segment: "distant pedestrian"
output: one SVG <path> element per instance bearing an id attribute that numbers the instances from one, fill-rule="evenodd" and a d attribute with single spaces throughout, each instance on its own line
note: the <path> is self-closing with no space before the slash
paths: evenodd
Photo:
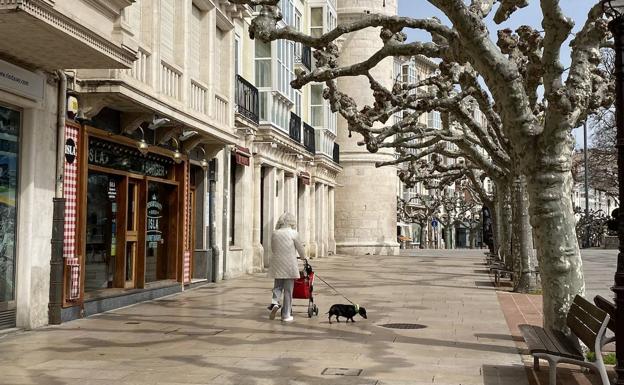
<path id="1" fill-rule="evenodd" d="M 298 233 L 296 230 L 296 219 L 292 214 L 288 213 L 282 214 L 277 223 L 271 239 L 271 255 L 269 271 L 269 277 L 274 279 L 274 286 L 272 292 L 272 304 L 267 308 L 271 311 L 269 319 L 274 319 L 277 313 L 281 308 L 281 319 L 285 322 L 292 322 L 294 319 L 291 313 L 293 288 L 295 279 L 299 278 L 300 274 L 297 259 L 304 258 L 304 249 L 299 239 Z"/>

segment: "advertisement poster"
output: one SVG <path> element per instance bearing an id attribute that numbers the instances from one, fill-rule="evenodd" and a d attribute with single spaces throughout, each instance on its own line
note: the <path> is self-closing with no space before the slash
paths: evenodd
<path id="1" fill-rule="evenodd" d="M 160 223 L 162 208 L 162 204 L 158 200 L 158 196 L 156 192 L 150 194 L 150 196 L 147 205 L 147 239 L 148 248 L 152 249 L 156 249 L 158 245 L 162 240 L 162 232 L 160 229 Z"/>
<path id="2" fill-rule="evenodd" d="M 18 111 L 11 110 L 0 106 L 0 302 L 14 301 L 15 273 L 15 255 L 17 208 L 18 147 L 18 136 L 20 124 L 20 116 Z"/>

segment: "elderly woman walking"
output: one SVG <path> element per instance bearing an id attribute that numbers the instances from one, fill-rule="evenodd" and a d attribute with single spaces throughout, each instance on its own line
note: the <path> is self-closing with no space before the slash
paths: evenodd
<path id="1" fill-rule="evenodd" d="M 277 223 L 271 239 L 271 247 L 272 251 L 269 270 L 269 277 L 274 279 L 274 286 L 272 292 L 272 302 L 269 308 L 270 312 L 270 319 L 274 319 L 279 309 L 281 309 L 281 319 L 285 322 L 292 322 L 294 319 L 291 313 L 294 282 L 300 275 L 297 260 L 299 258 L 304 258 L 304 249 L 299 239 L 298 233 L 296 230 L 296 219 L 291 213 L 284 213 L 279 219 Z M 280 303 L 283 294 L 283 301 L 281 306 Z"/>

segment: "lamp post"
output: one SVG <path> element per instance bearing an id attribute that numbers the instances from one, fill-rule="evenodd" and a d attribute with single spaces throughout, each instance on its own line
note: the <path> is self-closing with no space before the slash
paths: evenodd
<path id="1" fill-rule="evenodd" d="M 614 40 L 615 60 L 614 70 L 616 86 L 616 96 L 615 103 L 617 134 L 618 166 L 619 200 L 621 206 L 624 201 L 624 63 L 623 59 L 624 51 L 624 0 L 601 0 L 606 14 L 611 18 L 609 25 Z M 617 267 L 612 290 L 615 294 L 616 318 L 616 380 L 615 384 L 624 385 L 624 210 L 619 210 L 618 219 L 619 252 L 617 259 Z"/>

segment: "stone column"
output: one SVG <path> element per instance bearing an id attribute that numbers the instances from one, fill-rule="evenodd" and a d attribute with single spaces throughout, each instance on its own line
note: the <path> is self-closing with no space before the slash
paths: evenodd
<path id="1" fill-rule="evenodd" d="M 284 171 L 280 169 L 276 169 L 276 179 L 275 188 L 278 190 L 275 196 L 277 200 L 275 208 L 276 210 L 275 214 L 276 216 L 276 220 L 285 212 L 286 206 L 286 201 L 285 197 L 287 189 L 286 190 Z"/>
<path id="2" fill-rule="evenodd" d="M 308 189 L 308 203 L 309 201 L 308 209 L 309 219 L 308 223 L 309 235 L 309 258 L 317 258 L 317 241 L 316 222 L 317 218 L 316 209 L 316 184 L 312 181 Z"/>
<path id="3" fill-rule="evenodd" d="M 335 225 L 334 213 L 335 209 L 335 191 L 334 187 L 330 187 L 328 193 L 328 212 L 327 210 L 328 216 L 328 234 L 329 239 L 328 244 L 328 254 L 335 254 L 336 252 L 335 229 L 334 231 Z"/>
<path id="4" fill-rule="evenodd" d="M 263 203 L 261 200 L 261 192 L 262 164 L 259 162 L 254 162 L 253 173 L 253 234 L 252 238 L 253 250 L 253 270 L 256 272 L 262 271 L 264 264 L 264 251 L 260 237 L 261 237 L 261 208 Z"/>
<path id="5" fill-rule="evenodd" d="M 275 192 L 276 169 L 273 167 L 269 168 L 266 168 L 264 179 L 264 200 L 262 203 L 264 207 L 263 218 L 263 237 L 262 241 L 263 249 L 263 261 L 264 267 L 268 267 L 270 264 L 271 236 L 274 228 L 276 219 L 275 216 L 275 203 L 276 201 L 275 196 L 276 190 Z"/>
<path id="6" fill-rule="evenodd" d="M 338 253 L 355 255 L 372 254 L 383 254 L 396 255 L 399 251 L 399 245 L 396 238 L 396 210 L 397 182 L 396 167 L 375 167 L 375 162 L 393 160 L 394 156 L 393 150 L 383 150 L 373 155 L 357 144 L 362 138 L 358 133 L 349 138 L 348 123 L 339 116 L 336 142 L 340 145 L 340 158 L 343 171 L 337 178 L 337 182 L 341 187 L 337 188 L 335 194 L 335 213 L 337 217 L 335 232 L 336 248 Z M 347 65 L 366 60 L 381 48 L 383 44 L 379 37 L 380 29 L 368 28 L 347 35 L 342 46 L 340 65 Z M 352 0 L 338 0 L 337 7 L 339 24 L 360 20 L 366 12 L 396 15 L 396 0 L 360 0 L 356 2 Z M 375 103 L 366 76 L 344 78 L 338 80 L 338 88 L 355 99 L 360 107 Z M 374 78 L 387 87 L 391 88 L 393 81 L 393 58 L 388 58 L 381 62 L 371 72 Z M 370 191 L 371 180 L 375 185 L 374 194 Z"/>

